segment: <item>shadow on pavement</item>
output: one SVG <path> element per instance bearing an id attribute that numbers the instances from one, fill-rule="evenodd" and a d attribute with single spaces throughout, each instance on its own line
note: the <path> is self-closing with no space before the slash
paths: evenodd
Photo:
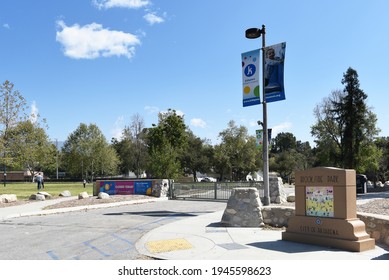
<path id="1" fill-rule="evenodd" d="M 371 260 L 389 260 L 389 253 L 385 253 L 387 254 L 384 254 L 380 256 L 374 258 Z"/>
<path id="2" fill-rule="evenodd" d="M 325 248 L 318 246 L 313 245 L 309 245 L 301 243 L 294 242 L 288 241 L 279 240 L 275 241 L 272 241 L 258 242 L 247 244 L 245 245 L 256 247 L 256 248 L 269 250 L 281 252 L 286 253 L 300 253 L 324 251 L 328 252 L 329 251 L 335 251 L 333 252 L 340 251 L 334 249 L 325 247 Z"/>
<path id="3" fill-rule="evenodd" d="M 189 217 L 198 216 L 198 214 L 212 213 L 210 212 L 195 212 L 187 213 L 183 212 L 165 211 L 141 211 L 137 212 L 123 212 L 109 213 L 103 214 L 109 216 L 129 215 L 137 215 L 155 217 L 173 216 L 180 217 Z"/>

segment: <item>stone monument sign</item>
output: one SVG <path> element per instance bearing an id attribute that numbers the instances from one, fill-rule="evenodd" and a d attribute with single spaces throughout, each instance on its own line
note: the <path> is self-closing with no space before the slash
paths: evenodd
<path id="1" fill-rule="evenodd" d="M 331 247 L 357 252 L 369 250 L 375 248 L 375 241 L 365 232 L 365 224 L 357 217 L 356 208 L 356 174 L 355 170 L 349 169 L 341 169 L 329 167 L 319 167 L 296 172 L 295 193 L 295 216 L 290 218 L 288 224 L 286 231 L 282 233 L 282 239 L 285 240 Z"/>

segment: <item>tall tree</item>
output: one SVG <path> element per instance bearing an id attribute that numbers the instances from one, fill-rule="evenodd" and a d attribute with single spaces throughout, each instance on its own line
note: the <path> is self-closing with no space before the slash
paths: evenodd
<path id="1" fill-rule="evenodd" d="M 376 128 L 377 117 L 368 107 L 366 103 L 367 96 L 360 88 L 357 71 L 349 67 L 347 71 L 343 76 L 342 83 L 345 87 L 343 91 L 334 91 L 330 97 L 324 100 L 322 104 L 318 105 L 315 109 L 315 114 L 318 122 L 312 126 L 311 131 L 312 135 L 316 137 L 317 149 L 317 158 L 323 160 L 317 164 L 331 164 L 339 167 L 355 169 L 360 172 L 371 166 L 371 160 L 370 155 L 375 148 L 373 142 L 375 136 L 378 135 L 379 129 Z"/>
<path id="2" fill-rule="evenodd" d="M 144 119 L 138 114 L 132 115 L 132 120 L 130 126 L 124 129 L 124 133 L 125 137 L 131 139 L 132 147 L 132 162 L 131 169 L 135 174 L 138 178 L 146 169 L 148 161 L 148 154 L 146 140 Z"/>
<path id="3" fill-rule="evenodd" d="M 256 147 L 254 137 L 248 135 L 247 128 L 243 126 L 237 126 L 234 121 L 231 120 L 228 124 L 228 128 L 219 133 L 219 138 L 221 139 L 221 143 L 215 147 L 215 160 L 218 162 L 215 166 L 215 171 L 219 173 L 222 179 L 226 175 L 233 180 L 245 180 L 247 175 L 251 172 L 258 171 L 258 165 L 259 151 Z"/>
<path id="4" fill-rule="evenodd" d="M 282 132 L 278 134 L 277 135 L 272 142 L 271 152 L 273 153 L 277 153 L 294 149 L 296 149 L 296 138 L 292 133 L 286 132 Z"/>
<path id="5" fill-rule="evenodd" d="M 188 144 L 182 156 L 182 165 L 184 168 L 185 173 L 193 175 L 193 178 L 196 183 L 197 177 L 196 173 L 198 172 L 205 173 L 210 171 L 213 157 L 213 147 L 208 143 L 206 139 L 202 139 L 194 135 L 192 131 L 188 131 Z"/>
<path id="6" fill-rule="evenodd" d="M 155 125 L 147 130 L 147 141 L 150 158 L 148 172 L 152 177 L 167 178 L 177 178 L 182 172 L 180 158 L 187 144 L 187 140 L 186 127 L 183 116 L 180 115 L 174 110 L 169 109 L 167 112 L 159 113 L 158 125 Z"/>
<path id="7" fill-rule="evenodd" d="M 342 141 L 341 146 L 341 156 L 345 168 L 357 168 L 359 156 L 361 149 L 361 142 L 365 136 L 364 134 L 367 123 L 367 115 L 368 109 L 365 101 L 368 97 L 360 87 L 357 73 L 353 68 L 348 68 L 347 72 L 344 74 L 342 83 L 345 87 L 343 91 L 344 94 L 341 96 L 340 101 L 333 103 L 334 107 L 334 111 L 338 114 L 337 119 L 338 123 L 341 123 L 343 127 L 341 141 Z"/>
<path id="8" fill-rule="evenodd" d="M 26 109 L 26 101 L 19 91 L 14 89 L 14 84 L 7 80 L 0 86 L 0 124 L 2 128 L 1 130 L 3 135 L 6 138 L 7 131 L 13 126 L 14 126 L 20 121 L 24 119 L 26 115 L 22 115 Z"/>
<path id="9" fill-rule="evenodd" d="M 103 176 L 116 174 L 119 161 L 115 150 L 107 143 L 106 139 L 98 127 L 94 124 L 88 125 L 81 123 L 77 129 L 69 135 L 62 148 L 62 152 L 63 156 L 62 160 L 66 170 L 68 172 L 73 176 L 83 178 L 90 176 L 98 175 Z"/>
<path id="10" fill-rule="evenodd" d="M 9 152 L 12 157 L 12 163 L 13 165 L 23 169 L 28 169 L 33 177 L 37 171 L 42 171 L 49 170 L 55 161 L 56 148 L 50 141 L 44 129 L 37 124 L 29 120 L 20 122 L 15 126 L 8 130 Z"/>
<path id="11" fill-rule="evenodd" d="M 291 176 L 295 170 L 302 170 L 306 169 L 312 165 L 312 150 L 310 146 L 309 142 L 305 142 L 297 141 L 295 136 L 291 133 L 287 132 L 282 132 L 277 135 L 272 141 L 271 157 L 270 164 L 270 168 L 275 171 L 277 171 L 284 180 L 289 180 Z"/>
<path id="12" fill-rule="evenodd" d="M 147 167 L 148 157 L 144 121 L 142 117 L 138 114 L 132 115 L 132 120 L 129 126 L 125 126 L 122 137 L 120 141 L 116 139 L 112 139 L 112 143 L 120 159 L 120 170 L 123 174 L 127 174 L 131 171 L 134 172 L 137 178 L 145 171 Z"/>
<path id="13" fill-rule="evenodd" d="M 13 161 L 10 155 L 10 141 L 8 136 L 10 129 L 14 127 L 21 121 L 27 119 L 26 114 L 23 113 L 26 109 L 26 102 L 24 98 L 20 93 L 20 92 L 14 89 L 14 84 L 7 80 L 2 84 L 0 86 L 0 147 L 3 155 L 0 159 L 0 161 L 4 167 L 4 171 L 7 168 L 5 167 L 10 165 Z"/>

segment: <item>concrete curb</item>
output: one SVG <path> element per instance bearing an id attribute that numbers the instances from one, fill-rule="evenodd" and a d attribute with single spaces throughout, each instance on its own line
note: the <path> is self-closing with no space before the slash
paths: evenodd
<path id="1" fill-rule="evenodd" d="M 164 197 L 162 198 L 157 198 L 143 199 L 126 201 L 100 204 L 71 207 L 53 209 L 24 212 L 9 214 L 4 216 L 0 216 L 0 220 L 4 220 L 14 218 L 20 217 L 35 216 L 47 215 L 63 213 L 81 211 L 86 211 L 96 209 L 113 207 L 137 204 L 149 203 L 154 202 L 167 200 L 169 199 Z M 56 203 L 51 203 L 42 207 L 41 208 L 58 203 L 57 201 Z M 77 199 L 77 197 L 73 197 L 73 199 Z"/>

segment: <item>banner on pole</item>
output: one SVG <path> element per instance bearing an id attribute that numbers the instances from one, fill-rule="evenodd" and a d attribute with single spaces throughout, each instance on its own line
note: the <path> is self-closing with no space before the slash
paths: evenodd
<path id="1" fill-rule="evenodd" d="M 264 88 L 265 94 L 265 98 L 267 103 L 272 102 L 283 100 L 285 99 L 284 80 L 284 67 L 285 53 L 286 43 L 285 42 L 270 46 L 264 48 L 265 54 L 265 70 L 264 68 L 265 82 Z"/>
<path id="2" fill-rule="evenodd" d="M 259 63 L 260 59 L 259 58 L 260 50 L 259 49 L 241 54 L 242 64 L 243 89 L 243 107 L 249 106 L 256 105 L 261 103 L 260 99 L 259 76 L 259 68 L 260 70 Z"/>
<path id="3" fill-rule="evenodd" d="M 263 130 L 256 130 L 255 135 L 256 133 L 256 147 L 258 148 L 262 147 L 263 143 Z M 269 145 L 271 142 L 272 134 L 272 130 L 271 128 L 267 130 L 268 132 L 268 141 Z"/>
<path id="4" fill-rule="evenodd" d="M 256 147 L 259 148 L 262 146 L 263 142 L 263 130 L 256 130 Z"/>

